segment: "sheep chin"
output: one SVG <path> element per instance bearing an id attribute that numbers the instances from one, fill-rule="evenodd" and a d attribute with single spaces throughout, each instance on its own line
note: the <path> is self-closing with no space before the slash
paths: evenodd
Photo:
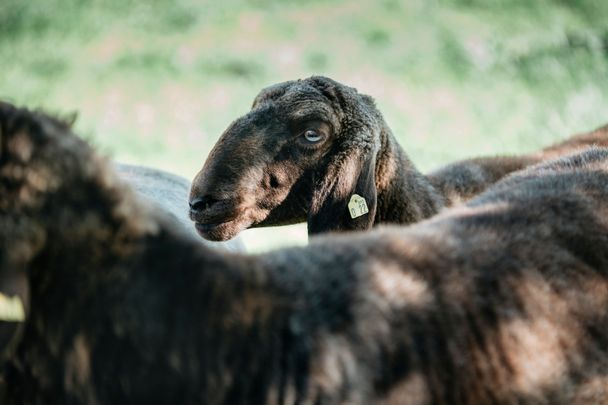
<path id="1" fill-rule="evenodd" d="M 229 240 L 233 238 L 243 230 L 248 228 L 251 224 L 246 221 L 236 219 L 225 222 L 214 224 L 195 223 L 195 229 L 200 236 L 207 240 L 220 242 Z"/>

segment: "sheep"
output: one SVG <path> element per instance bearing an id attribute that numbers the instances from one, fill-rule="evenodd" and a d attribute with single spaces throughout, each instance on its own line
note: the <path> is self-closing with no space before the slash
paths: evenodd
<path id="1" fill-rule="evenodd" d="M 180 176 L 154 168 L 115 162 L 115 168 L 120 178 L 128 183 L 146 203 L 157 209 L 163 210 L 188 232 L 200 238 L 188 216 L 188 196 L 191 182 Z M 226 249 L 230 251 L 245 251 L 244 242 L 238 238 L 225 243 L 209 242 L 204 239 L 202 241 L 213 247 Z"/>
<path id="2" fill-rule="evenodd" d="M 262 90 L 255 99 L 251 111 L 231 124 L 220 138 L 210 153 L 202 169 L 194 179 L 190 195 L 190 216 L 200 234 L 208 240 L 229 240 L 245 228 L 284 225 L 307 221 L 309 235 L 332 231 L 364 230 L 381 223 L 409 224 L 434 215 L 443 207 L 467 200 L 509 173 L 546 159 L 594 144 L 608 146 L 608 125 L 590 135 L 583 135 L 530 155 L 473 159 L 455 163 L 426 176 L 419 172 L 395 139 L 372 98 L 328 78 L 315 76 L 306 79 L 276 84 Z M 361 209 L 350 210 L 351 204 Z"/>
<path id="3" fill-rule="evenodd" d="M 62 123 L 43 114 L 0 103 L 0 280 L 9 275 L 24 276 L 29 286 L 28 313 L 17 346 L 4 367 L 4 404 L 121 404 L 125 403 L 236 404 L 318 403 L 322 404 L 529 403 L 540 404 L 599 403 L 608 402 L 608 149 L 597 148 L 509 176 L 478 197 L 410 227 L 387 227 L 364 233 L 329 235 L 313 238 L 309 246 L 289 248 L 254 256 L 211 249 L 177 228 L 174 221 L 142 204 L 114 173 L 109 164 Z"/>

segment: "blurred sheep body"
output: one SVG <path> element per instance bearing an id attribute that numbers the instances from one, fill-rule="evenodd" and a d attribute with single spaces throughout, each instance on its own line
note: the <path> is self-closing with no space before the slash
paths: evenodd
<path id="1" fill-rule="evenodd" d="M 115 168 L 120 178 L 128 183 L 146 203 L 166 212 L 180 226 L 195 237 L 200 238 L 188 216 L 188 198 L 190 183 L 187 179 L 165 171 L 149 167 L 119 163 L 115 163 Z M 212 247 L 222 248 L 230 251 L 241 252 L 245 250 L 242 240 L 238 239 L 220 243 L 212 242 L 202 239 L 202 243 Z"/>
<path id="2" fill-rule="evenodd" d="M 287 249 L 256 256 L 232 254 L 203 246 L 158 213 L 147 210 L 85 143 L 70 133 L 68 126 L 42 115 L 0 103 L 0 276 L 15 273 L 27 276 L 30 289 L 29 312 L 18 347 L 5 368 L 5 404 L 122 404 L 167 403 L 192 404 L 459 404 L 498 403 L 542 404 L 599 403 L 608 401 L 608 150 L 596 149 L 506 178 L 476 199 L 408 228 L 389 228 L 351 235 L 332 235 L 314 239 L 308 247 Z"/>
<path id="3" fill-rule="evenodd" d="M 281 83 L 263 89 L 256 98 L 251 111 L 231 124 L 220 138 L 193 182 L 190 198 L 191 218 L 202 236 L 211 240 L 227 240 L 249 227 L 271 226 L 307 222 L 309 235 L 332 231 L 361 230 L 382 223 L 410 224 L 432 216 L 445 206 L 468 200 L 507 174 L 547 159 L 593 145 L 608 146 L 608 126 L 593 133 L 576 137 L 529 155 L 479 158 L 457 162 L 426 176 L 419 172 L 398 143 L 371 97 L 359 93 L 354 89 L 324 77 L 311 77 L 306 79 Z M 352 219 L 347 207 L 354 193 L 366 200 L 369 213 Z"/>

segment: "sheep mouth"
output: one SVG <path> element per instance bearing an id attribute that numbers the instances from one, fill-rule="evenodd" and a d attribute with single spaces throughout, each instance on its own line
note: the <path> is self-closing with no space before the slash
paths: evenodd
<path id="1" fill-rule="evenodd" d="M 199 235 L 205 239 L 213 241 L 225 241 L 231 239 L 239 233 L 245 227 L 236 219 L 231 219 L 221 222 L 195 222 L 195 228 Z"/>

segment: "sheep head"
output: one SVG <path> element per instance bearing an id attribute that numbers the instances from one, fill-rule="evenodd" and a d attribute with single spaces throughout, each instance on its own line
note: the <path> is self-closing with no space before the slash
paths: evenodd
<path id="1" fill-rule="evenodd" d="M 92 151 L 86 142 L 72 134 L 71 124 L 42 113 L 19 108 L 7 103 L 0 103 L 0 215 L 3 221 L 13 220 L 19 224 L 32 223 L 44 233 L 65 226 L 64 234 L 81 223 L 69 221 L 83 221 L 89 212 L 95 212 L 95 207 L 102 206 L 105 200 L 115 197 L 107 191 L 111 188 L 106 179 L 106 162 Z"/>
<path id="2" fill-rule="evenodd" d="M 227 240 L 249 227 L 275 226 L 307 221 L 309 234 L 333 230 L 347 230 L 368 229 L 373 223 L 376 207 L 375 165 L 384 123 L 371 98 L 328 78 L 314 76 L 306 79 L 275 84 L 262 90 L 255 99 L 250 112 L 234 121 L 222 135 L 210 153 L 202 169 L 193 180 L 190 198 L 190 216 L 201 236 L 213 240 Z M 359 215 L 351 215 L 348 207 L 351 197 L 356 194 L 365 200 L 369 212 Z M 328 229 L 329 218 L 333 226 Z"/>
<path id="3" fill-rule="evenodd" d="M 59 169 L 73 161 L 72 157 L 63 143 L 72 143 L 72 139 L 62 137 L 63 132 L 69 131 L 69 125 L 42 115 L 17 108 L 10 104 L 0 102 L 0 223 L 0 251 L 2 256 L 1 271 L 14 271 L 18 268 L 24 268 L 40 250 L 46 238 L 46 231 L 43 221 L 39 221 L 42 212 L 48 210 L 52 196 L 62 192 L 62 185 L 70 182 L 69 176 L 73 176 L 77 170 L 64 171 Z"/>
<path id="4" fill-rule="evenodd" d="M 32 215 L 47 204 L 49 196 L 57 192 L 67 183 L 73 180 L 75 170 L 65 170 L 66 167 L 79 163 L 81 159 L 75 159 L 69 151 L 74 149 L 72 145 L 77 139 L 63 135 L 70 132 L 70 124 L 43 114 L 20 109 L 10 104 L 0 102 L 0 205 L 3 215 L 20 213 L 25 216 Z M 59 155 L 63 159 L 56 159 Z"/>
<path id="5" fill-rule="evenodd" d="M 134 239 L 134 235 L 148 225 L 138 219 L 143 213 L 124 195 L 129 195 L 122 184 L 113 176 L 105 159 L 94 153 L 87 143 L 74 135 L 68 123 L 39 112 L 33 112 L 0 102 L 0 293 L 3 278 L 12 274 L 29 277 L 39 272 L 52 271 L 53 259 L 61 257 L 65 246 L 80 250 L 82 255 L 92 259 L 103 256 L 110 249 L 127 249 L 126 239 Z M 67 266 L 62 271 L 82 269 L 78 262 L 72 267 Z"/>
<path id="6" fill-rule="evenodd" d="M 59 135 L 68 130 L 68 124 L 19 109 L 8 103 L 0 102 L 0 321 L 0 353 L 7 354 L 15 340 L 25 315 L 29 310 L 29 296 L 30 290 L 26 271 L 43 249 L 47 236 L 47 229 L 39 219 L 42 213 L 49 209 L 51 195 L 61 192 L 61 186 L 67 179 L 56 169 L 72 160 L 68 153 L 62 153 L 62 143 L 70 142 Z"/>

